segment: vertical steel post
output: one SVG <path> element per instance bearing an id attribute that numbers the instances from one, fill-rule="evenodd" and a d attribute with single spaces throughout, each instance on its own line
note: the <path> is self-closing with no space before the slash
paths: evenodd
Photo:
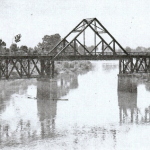
<path id="1" fill-rule="evenodd" d="M 20 67 L 21 75 L 20 73 L 22 79 L 23 74 L 22 67 L 23 66 L 22 59 L 18 60 L 20 61 Z"/>
<path id="2" fill-rule="evenodd" d="M 96 34 L 94 31 L 94 39 L 95 51 L 95 56 L 96 54 Z M 94 21 L 95 29 L 95 30 L 97 33 L 96 21 Z"/>
<path id="3" fill-rule="evenodd" d="M 30 61 L 29 57 L 27 61 L 28 69 L 28 78 L 30 78 Z"/>
<path id="4" fill-rule="evenodd" d="M 85 50 L 85 29 L 83 32 L 83 39 L 84 51 L 84 55 L 86 55 Z M 85 22 L 83 22 L 83 30 L 85 27 Z"/>
<path id="5" fill-rule="evenodd" d="M 8 58 L 6 58 L 5 61 L 5 76 L 7 80 L 9 78 L 8 73 Z"/>
<path id="6" fill-rule="evenodd" d="M 74 40 L 74 55 L 76 55 L 76 40 Z"/>
<path id="7" fill-rule="evenodd" d="M 102 55 L 104 55 L 104 42 L 102 40 Z"/>
<path id="8" fill-rule="evenodd" d="M 121 74 L 121 64 L 122 60 L 120 58 L 119 60 L 119 74 Z"/>
<path id="9" fill-rule="evenodd" d="M 148 59 L 148 72 L 150 72 L 150 58 L 146 58 Z"/>
<path id="10" fill-rule="evenodd" d="M 143 58 L 145 63 L 145 69 L 144 67 L 146 74 L 148 71 L 146 58 Z"/>
<path id="11" fill-rule="evenodd" d="M 122 64 L 122 68 L 124 74 L 125 72 L 125 65 L 124 67 L 125 60 L 123 59 Z"/>
<path id="12" fill-rule="evenodd" d="M 115 41 L 113 39 L 113 55 L 115 55 L 116 54 L 115 49 Z"/>
<path id="13" fill-rule="evenodd" d="M 134 72 L 133 65 L 133 58 L 130 58 L 130 63 L 131 63 L 130 67 L 132 67 L 130 69 L 132 74 Z"/>
<path id="14" fill-rule="evenodd" d="M 44 75 L 45 63 L 43 59 L 40 60 L 41 64 L 41 76 L 45 76 Z"/>
<path id="15" fill-rule="evenodd" d="M 136 73 L 138 73 L 138 58 L 136 58 L 135 69 L 136 67 Z"/>
<path id="16" fill-rule="evenodd" d="M 51 68 L 52 74 L 52 78 L 54 78 L 54 66 L 55 68 L 54 64 L 55 66 L 54 61 L 51 62 L 52 66 L 52 70 Z"/>
<path id="17" fill-rule="evenodd" d="M 50 59 L 47 59 L 46 66 L 46 72 L 47 76 L 50 76 Z"/>

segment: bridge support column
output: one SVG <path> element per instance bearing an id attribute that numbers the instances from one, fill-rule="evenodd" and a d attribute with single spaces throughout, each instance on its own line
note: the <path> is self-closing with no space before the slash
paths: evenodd
<path id="1" fill-rule="evenodd" d="M 74 40 L 74 55 L 76 55 L 76 40 Z"/>
<path id="2" fill-rule="evenodd" d="M 44 71 L 45 67 L 44 59 L 42 59 L 40 60 L 41 70 L 41 77 L 45 76 L 44 75 Z"/>
<path id="3" fill-rule="evenodd" d="M 51 65 L 49 60 L 46 60 L 45 68 L 46 76 L 50 77 L 48 76 L 50 76 L 51 68 L 50 69 Z"/>
<path id="4" fill-rule="evenodd" d="M 54 78 L 54 70 L 55 66 L 54 61 L 51 62 L 52 68 L 51 70 L 52 74 L 52 78 Z"/>
<path id="5" fill-rule="evenodd" d="M 22 59 L 18 60 L 20 61 L 20 76 L 22 79 L 23 73 L 23 63 Z"/>
<path id="6" fill-rule="evenodd" d="M 28 58 L 27 62 L 28 70 L 27 68 L 28 72 L 27 70 L 28 74 L 27 76 L 29 79 L 31 75 L 30 74 L 30 59 Z"/>
<path id="7" fill-rule="evenodd" d="M 52 61 L 49 59 L 46 60 L 42 59 L 41 60 L 41 77 L 52 77 L 53 79 L 54 75 L 54 61 Z"/>
<path id="8" fill-rule="evenodd" d="M 102 40 L 102 55 L 104 55 L 104 42 Z"/>
<path id="9" fill-rule="evenodd" d="M 8 72 L 8 68 L 9 60 L 7 58 L 5 61 L 5 71 L 4 69 L 6 78 L 7 80 L 9 77 Z"/>

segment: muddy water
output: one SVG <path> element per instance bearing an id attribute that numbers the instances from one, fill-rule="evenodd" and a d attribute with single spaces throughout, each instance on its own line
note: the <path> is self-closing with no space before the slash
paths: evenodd
<path id="1" fill-rule="evenodd" d="M 93 70 L 83 75 L 69 74 L 63 75 L 63 74 L 54 79 L 36 79 L 24 80 L 2 81 L 0 83 L 1 87 L 0 96 L 0 148 L 3 149 L 26 149 L 24 150 L 33 149 L 43 150 L 41 149 L 62 150 L 78 149 L 95 150 L 104 149 L 129 150 L 148 149 L 150 146 L 149 139 L 150 139 L 149 135 L 150 129 L 149 125 L 150 121 L 150 83 L 148 77 L 143 77 L 139 75 L 138 79 L 133 76 L 118 76 L 118 61 L 100 61 L 92 63 L 96 66 Z"/>

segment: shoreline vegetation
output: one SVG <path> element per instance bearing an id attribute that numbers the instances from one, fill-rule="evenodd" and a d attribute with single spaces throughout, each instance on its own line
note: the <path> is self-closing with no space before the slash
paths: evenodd
<path id="1" fill-rule="evenodd" d="M 58 34 L 50 35 L 46 35 L 42 38 L 42 42 L 39 42 L 34 48 L 28 47 L 25 45 L 23 45 L 19 47 L 18 48 L 17 43 L 21 41 L 21 34 L 14 36 L 15 42 L 11 44 L 10 48 L 6 48 L 6 44 L 1 38 L 0 41 L 0 53 L 5 54 L 14 54 L 14 55 L 18 53 L 27 54 L 27 55 L 32 53 L 33 54 L 37 55 L 40 54 L 45 53 L 45 54 L 50 52 L 61 40 L 61 36 Z M 92 69 L 92 63 L 89 61 L 55 61 L 55 64 L 54 75 L 58 75 L 61 73 L 66 74 L 70 73 L 83 74 L 87 72 Z M 80 54 L 84 53 L 84 48 L 81 46 L 76 45 L 80 53 Z M 75 50 L 70 46 L 64 51 L 67 52 L 72 52 Z M 12 74 L 12 78 L 18 77 L 17 76 L 17 72 L 13 71 Z M 59 47 L 55 50 L 57 53 L 60 52 L 62 45 L 59 46 L 61 47 Z M 87 47 L 88 51 L 92 50 L 94 46 Z M 10 67 L 9 69 L 11 69 Z"/>
<path id="2" fill-rule="evenodd" d="M 64 74 L 74 73 L 77 74 L 83 74 L 91 70 L 92 70 L 93 66 L 94 67 L 90 61 L 71 61 L 69 62 L 65 61 L 57 62 L 56 60 L 55 65 L 54 73 L 55 75 Z"/>

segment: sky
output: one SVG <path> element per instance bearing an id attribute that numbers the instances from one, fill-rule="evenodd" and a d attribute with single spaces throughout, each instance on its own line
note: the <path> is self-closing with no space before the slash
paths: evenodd
<path id="1" fill-rule="evenodd" d="M 70 32 L 82 19 L 87 18 L 97 18 L 114 37 L 124 47 L 128 46 L 132 48 L 136 48 L 137 46 L 150 47 L 150 0 L 0 0 L 1 3 L 0 8 L 0 38 L 7 43 L 6 48 L 10 46 L 15 35 L 20 34 L 22 35 L 21 42 L 18 43 L 18 46 L 23 45 L 27 45 L 28 47 L 32 47 L 36 46 L 40 42 L 41 42 L 44 35 L 50 35 L 58 33 L 60 34 L 62 38 Z"/>

